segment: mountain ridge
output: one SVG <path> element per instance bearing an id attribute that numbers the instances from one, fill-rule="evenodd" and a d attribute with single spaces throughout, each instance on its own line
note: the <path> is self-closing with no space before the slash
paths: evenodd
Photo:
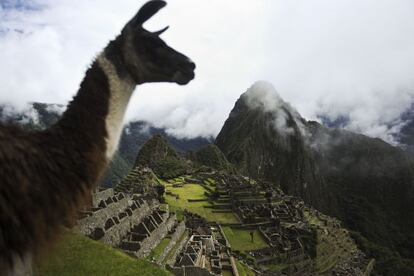
<path id="1" fill-rule="evenodd" d="M 259 179 L 279 184 L 285 193 L 300 197 L 319 210 L 331 216 L 337 217 L 344 221 L 345 225 L 355 231 L 359 231 L 370 240 L 397 251 L 406 258 L 414 258 L 414 237 L 411 233 L 414 228 L 412 220 L 414 216 L 414 164 L 412 159 L 401 149 L 388 144 L 380 139 L 373 138 L 339 129 L 329 129 L 314 121 L 306 121 L 288 104 L 283 101 L 269 85 L 255 84 L 238 99 L 215 142 L 233 165 L 244 174 Z M 251 104 L 251 97 L 260 104 Z"/>

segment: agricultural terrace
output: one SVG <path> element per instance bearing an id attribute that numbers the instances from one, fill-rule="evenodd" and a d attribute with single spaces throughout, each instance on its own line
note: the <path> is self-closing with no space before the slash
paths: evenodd
<path id="1" fill-rule="evenodd" d="M 238 219 L 231 210 L 224 209 L 225 206 L 220 202 L 209 199 L 208 196 L 209 191 L 200 184 L 189 183 L 185 182 L 184 178 L 180 177 L 172 180 L 160 182 L 166 187 L 166 192 L 165 197 L 166 203 L 170 206 L 170 210 L 179 214 L 184 210 L 188 210 L 190 212 L 195 213 L 205 218 L 209 221 L 225 224 L 239 223 Z M 214 188 L 212 182 L 209 182 L 209 190 Z"/>

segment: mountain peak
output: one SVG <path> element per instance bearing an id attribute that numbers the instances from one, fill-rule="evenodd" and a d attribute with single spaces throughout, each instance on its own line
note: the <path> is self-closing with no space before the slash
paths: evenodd
<path id="1" fill-rule="evenodd" d="M 147 167 L 151 168 L 158 177 L 163 178 L 172 178 L 185 173 L 187 169 L 187 165 L 184 159 L 173 149 L 165 138 L 161 134 L 156 134 L 143 145 L 138 154 L 135 164 L 135 166 L 140 166 Z"/>
<path id="2" fill-rule="evenodd" d="M 245 100 L 246 104 L 251 108 L 255 109 L 257 108 L 261 108 L 265 111 L 273 111 L 278 108 L 286 104 L 280 96 L 277 91 L 271 83 L 264 81 L 256 81 L 241 97 L 241 99 Z"/>

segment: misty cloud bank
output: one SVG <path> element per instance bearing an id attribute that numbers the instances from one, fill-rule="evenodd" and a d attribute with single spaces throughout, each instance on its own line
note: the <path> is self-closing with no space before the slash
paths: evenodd
<path id="1" fill-rule="evenodd" d="M 414 18 L 412 14 L 414 2 L 407 0 L 388 1 L 384 0 L 294 1 L 271 0 L 251 1 L 214 0 L 206 2 L 182 0 L 172 1 L 145 26 L 153 31 L 170 24 L 170 29 L 162 36 L 168 44 L 191 57 L 197 64 L 196 79 L 185 87 L 169 84 L 149 84 L 138 88 L 129 107 L 127 120 L 145 120 L 157 127 L 165 127 L 169 133 L 179 137 L 216 136 L 238 97 L 257 80 L 266 79 L 275 86 L 282 99 L 292 104 L 305 119 L 319 120 L 323 117 L 333 121 L 345 117 L 343 126 L 348 129 L 395 143 L 395 136 L 406 122 L 400 116 L 412 105 L 414 94 Z M 126 0 L 122 1 L 98 0 L 85 1 L 77 0 L 42 0 L 20 1 L 7 0 L 0 5 L 0 103 L 11 103 L 18 108 L 23 108 L 27 102 L 67 103 L 75 93 L 86 69 L 108 40 L 113 38 L 144 1 Z M 283 126 L 283 120 L 275 125 Z"/>

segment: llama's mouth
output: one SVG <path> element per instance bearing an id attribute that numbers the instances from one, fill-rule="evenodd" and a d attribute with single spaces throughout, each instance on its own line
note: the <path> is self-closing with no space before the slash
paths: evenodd
<path id="1" fill-rule="evenodd" d="M 195 75 L 194 71 L 195 67 L 194 63 L 190 64 L 191 65 L 186 67 L 188 68 L 182 68 L 174 73 L 173 81 L 180 85 L 185 85 L 189 83 L 190 81 L 194 79 Z"/>

